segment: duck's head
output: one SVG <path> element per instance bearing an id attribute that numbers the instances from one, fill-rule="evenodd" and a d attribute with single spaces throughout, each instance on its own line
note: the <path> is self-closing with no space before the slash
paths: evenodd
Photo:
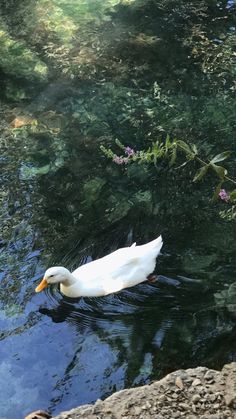
<path id="1" fill-rule="evenodd" d="M 68 269 L 67 269 L 63 267 L 52 267 L 48 269 L 47 269 L 42 280 L 35 290 L 36 292 L 40 292 L 50 284 L 63 283 L 65 284 L 69 282 L 72 276 Z"/>

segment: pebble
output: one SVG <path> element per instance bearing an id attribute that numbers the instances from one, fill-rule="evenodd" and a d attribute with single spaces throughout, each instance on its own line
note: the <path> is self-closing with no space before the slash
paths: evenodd
<path id="1" fill-rule="evenodd" d="M 192 382 L 192 386 L 195 386 L 193 387 L 201 385 L 202 383 L 200 379 L 197 378 L 193 380 L 195 381 Z"/>
<path id="2" fill-rule="evenodd" d="M 185 378 L 185 382 L 188 384 L 191 384 L 193 382 L 193 378 L 189 377 L 186 379 Z"/>
<path id="3" fill-rule="evenodd" d="M 189 405 L 186 403 L 181 402 L 180 404 L 179 402 L 179 407 L 185 410 L 188 410 L 189 409 Z"/>
<path id="4" fill-rule="evenodd" d="M 214 384 L 215 382 L 215 380 L 213 379 L 211 379 L 209 380 L 208 381 L 209 384 Z"/>
<path id="5" fill-rule="evenodd" d="M 134 409 L 134 413 L 136 416 L 140 416 L 141 412 L 141 408 L 139 406 L 135 406 Z"/>
<path id="6" fill-rule="evenodd" d="M 205 395 L 206 393 L 206 388 L 205 388 L 202 386 L 198 386 L 198 391 L 201 396 Z"/>
<path id="7" fill-rule="evenodd" d="M 172 418 L 175 419 L 175 418 L 178 419 L 180 416 L 180 412 L 178 411 L 174 412 L 172 412 Z"/>
<path id="8" fill-rule="evenodd" d="M 195 394 L 192 399 L 192 402 L 195 404 L 199 402 L 201 398 L 200 395 L 196 394 Z"/>
<path id="9" fill-rule="evenodd" d="M 182 390 L 184 387 L 183 381 L 182 380 L 180 376 L 178 376 L 175 381 L 175 384 L 178 388 Z"/>
<path id="10" fill-rule="evenodd" d="M 190 407 L 192 407 L 192 411 L 195 413 L 196 413 L 196 409 L 197 411 L 195 404 L 191 404 L 193 405 Z"/>
<path id="11" fill-rule="evenodd" d="M 204 379 L 208 381 L 211 380 L 215 381 L 213 380 L 214 378 L 214 377 L 211 371 L 209 369 L 204 376 Z"/>

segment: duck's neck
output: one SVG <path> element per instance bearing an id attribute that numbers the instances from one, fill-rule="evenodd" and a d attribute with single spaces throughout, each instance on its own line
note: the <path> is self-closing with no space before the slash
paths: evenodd
<path id="1" fill-rule="evenodd" d="M 61 283 L 61 285 L 68 287 L 74 284 L 75 282 L 79 284 L 79 280 L 68 271 L 68 272 L 65 278 Z"/>
<path id="2" fill-rule="evenodd" d="M 65 281 L 61 282 L 60 285 L 60 289 L 61 293 L 68 297 L 75 298 L 82 296 L 82 287 L 80 282 L 78 278 L 77 278 L 71 274 L 69 274 Z"/>

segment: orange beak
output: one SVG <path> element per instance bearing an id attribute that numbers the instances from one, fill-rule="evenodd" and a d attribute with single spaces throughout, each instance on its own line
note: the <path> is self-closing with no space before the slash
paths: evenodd
<path id="1" fill-rule="evenodd" d="M 43 279 L 37 287 L 36 286 L 35 292 L 40 292 L 45 288 L 49 285 L 48 284 L 46 280 L 47 279 Z"/>

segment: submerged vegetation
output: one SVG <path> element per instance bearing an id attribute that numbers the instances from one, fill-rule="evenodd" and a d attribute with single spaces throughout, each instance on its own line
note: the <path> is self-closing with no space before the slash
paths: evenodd
<path id="1" fill-rule="evenodd" d="M 151 224 L 165 225 L 166 216 L 174 226 L 180 216 L 185 224 L 198 223 L 207 218 L 214 220 L 216 214 L 235 223 L 235 174 L 233 137 L 235 133 L 235 51 L 236 39 L 234 2 L 208 0 L 194 1 L 171 1 L 133 0 L 79 1 L 1 1 L 0 10 L 0 24 L 1 124 L 1 139 L 3 168 L 1 217 L 3 224 L 3 240 L 9 240 L 12 232 L 22 218 L 25 203 L 29 203 L 28 214 L 32 228 L 36 227 L 40 219 L 41 240 L 48 240 L 48 248 L 61 245 L 73 235 L 76 227 L 76 236 L 83 238 L 92 230 L 94 235 L 116 226 L 122 220 L 129 223 L 130 215 L 134 222 L 153 215 L 150 225 L 141 226 L 142 236 L 153 230 Z M 136 153 L 119 156 L 119 146 L 113 154 L 117 137 L 122 150 L 125 143 Z M 117 167 L 104 158 L 104 151 L 117 163 L 133 163 Z M 219 199 L 209 203 L 214 192 Z M 50 219 L 50 232 L 46 229 Z M 120 177 L 122 170 L 127 176 Z"/>
<path id="2" fill-rule="evenodd" d="M 122 199 L 111 183 L 116 184 L 118 172 L 106 165 L 99 151 L 100 146 L 110 149 L 116 138 L 141 152 L 131 160 L 156 160 L 155 153 L 161 151 L 155 140 L 160 137 L 159 145 L 165 144 L 165 155 L 167 145 L 164 139 L 169 135 L 171 139 L 182 138 L 182 153 L 192 160 L 222 154 L 226 150 L 232 150 L 232 157 L 227 168 L 234 178 L 232 137 L 235 129 L 235 26 L 234 4 L 224 1 L 219 2 L 207 0 L 198 2 L 179 1 L 177 6 L 172 0 L 158 2 L 137 0 L 82 2 L 41 0 L 36 3 L 29 0 L 20 3 L 13 1 L 1 3 L 1 49 L 0 68 L 2 84 L 2 98 L 7 113 L 12 111 L 12 118 L 2 122 L 2 138 L 14 138 L 13 143 L 22 155 L 20 165 L 15 160 L 15 170 L 21 181 L 29 182 L 37 178 L 43 206 L 53 217 L 56 225 L 60 224 L 60 214 L 73 221 L 71 227 L 80 222 L 83 212 L 93 208 L 94 201 L 89 202 L 87 183 L 97 183 L 100 176 L 100 168 L 104 167 L 110 180 L 101 179 L 98 197 L 104 198 L 104 187 L 115 192 L 108 199 L 108 208 L 98 208 L 99 218 L 108 220 L 108 225 L 126 216 L 137 200 L 136 196 L 149 196 L 152 202 L 147 203 L 146 208 L 162 205 L 155 196 L 156 182 L 151 169 L 138 167 L 128 169 L 129 193 Z M 163 188 L 170 189 L 170 183 L 183 184 L 183 176 L 163 163 L 157 177 Z M 226 169 L 211 162 L 205 165 L 197 176 L 198 180 L 212 168 L 220 179 L 217 189 L 218 193 L 225 181 L 224 188 L 228 189 Z M 43 191 L 49 179 L 59 189 L 49 202 Z M 56 212 L 52 205 L 62 191 L 69 205 L 59 207 Z M 171 163 L 175 157 L 176 145 L 181 143 L 173 140 L 168 151 Z M 188 165 L 183 168 L 186 182 L 193 178 L 189 173 Z M 187 144 L 195 144 L 199 156 L 192 150 L 186 150 Z M 90 158 L 91 151 L 96 156 L 98 165 L 94 166 Z M 212 196 L 212 185 L 209 181 L 207 188 L 206 196 Z M 125 186 L 127 178 L 119 181 Z M 218 212 L 223 212 L 219 201 Z M 80 161 L 75 158 L 79 151 Z M 67 174 L 61 178 L 61 171 Z M 169 180 L 166 184 L 166 170 Z M 82 183 L 79 189 L 74 186 Z M 148 181 L 148 187 L 142 183 Z"/>

